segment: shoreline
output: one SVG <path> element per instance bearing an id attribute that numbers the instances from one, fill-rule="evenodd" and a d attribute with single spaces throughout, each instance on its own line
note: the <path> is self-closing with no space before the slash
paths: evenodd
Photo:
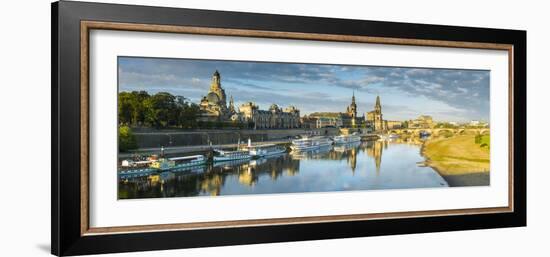
<path id="1" fill-rule="evenodd" d="M 473 142 L 475 136 L 471 135 L 462 135 L 444 139 L 431 139 L 423 143 L 420 150 L 420 154 L 425 158 L 425 165 L 435 170 L 448 183 L 450 187 L 471 186 L 486 186 L 490 185 L 490 169 L 489 152 L 482 149 Z"/>

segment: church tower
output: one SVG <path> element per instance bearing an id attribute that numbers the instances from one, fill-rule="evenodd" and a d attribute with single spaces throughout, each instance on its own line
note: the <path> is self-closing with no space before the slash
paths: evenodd
<path id="1" fill-rule="evenodd" d="M 353 92 L 351 104 L 347 107 L 347 115 L 350 119 L 350 124 L 352 127 L 356 127 L 357 123 L 356 124 L 357 110 L 357 105 L 356 105 L 354 93 Z"/>
<path id="2" fill-rule="evenodd" d="M 201 99 L 200 105 L 200 109 L 202 113 L 201 120 L 206 121 L 218 121 L 226 119 L 229 117 L 228 109 L 226 101 L 226 97 L 224 89 L 221 86 L 221 80 L 220 73 L 216 70 L 213 74 L 208 94 Z"/>
<path id="3" fill-rule="evenodd" d="M 211 84 L 210 90 L 213 91 L 219 89 L 221 86 L 221 80 L 220 75 L 217 69 L 213 74 Z"/>
<path id="4" fill-rule="evenodd" d="M 233 97 L 231 96 L 230 95 L 229 108 L 229 112 L 230 114 L 234 114 L 236 113 L 234 105 Z"/>
<path id="5" fill-rule="evenodd" d="M 355 100 L 354 92 L 353 91 L 352 100 L 352 101 L 349 107 L 348 108 L 348 114 L 354 118 L 356 118 L 357 114 L 357 106 Z"/>
<path id="6" fill-rule="evenodd" d="M 221 104 L 221 105 L 225 105 L 226 101 L 226 98 L 225 91 L 221 86 L 221 78 L 220 73 L 216 70 L 213 75 L 210 87 L 210 92 L 212 92 L 218 95 L 219 100 Z"/>
<path id="7" fill-rule="evenodd" d="M 375 106 L 374 108 L 376 113 L 380 114 L 382 113 L 380 101 L 380 97 L 378 96 L 377 95 Z"/>
<path id="8" fill-rule="evenodd" d="M 377 96 L 375 105 L 374 110 L 374 127 L 375 131 L 380 131 L 385 130 L 385 125 L 382 114 L 382 109 L 379 96 Z"/>

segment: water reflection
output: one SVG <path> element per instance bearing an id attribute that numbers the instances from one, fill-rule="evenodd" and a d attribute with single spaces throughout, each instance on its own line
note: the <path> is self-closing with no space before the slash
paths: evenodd
<path id="1" fill-rule="evenodd" d="M 158 173 L 149 173 L 130 176 L 119 175 L 119 199 L 166 197 L 174 197 L 208 195 L 214 196 L 223 195 L 334 191 L 432 187 L 448 186 L 443 179 L 429 167 L 421 167 L 416 164 L 424 160 L 420 155 L 420 142 L 401 140 L 391 141 L 370 141 L 344 145 L 331 146 L 309 152 L 287 153 L 254 160 L 243 160 L 211 164 L 184 170 L 180 170 Z"/>

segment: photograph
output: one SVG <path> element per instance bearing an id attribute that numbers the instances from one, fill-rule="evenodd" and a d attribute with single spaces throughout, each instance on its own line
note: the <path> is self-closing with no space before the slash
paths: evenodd
<path id="1" fill-rule="evenodd" d="M 490 70 L 482 70 L 330 64 L 263 62 L 239 60 L 216 60 L 118 56 L 118 65 L 118 199 L 124 199 L 324 192 L 482 186 L 490 186 Z"/>
<path id="2" fill-rule="evenodd" d="M 452 9 L 403 1 L 404 8 L 377 7 L 371 3 L 364 9 L 357 3 L 327 5 L 296 2 L 273 6 L 219 2 L 215 4 L 163 3 L 109 3 L 61 1 L 52 3 L 49 14 L 24 16 L 40 17 L 12 27 L 19 32 L 15 44 L 35 61 L 29 62 L 16 51 L 9 65 L 25 67 L 20 73 L 7 72 L 14 77 L 9 87 L 23 92 L 7 94 L 5 128 L 15 133 L 4 133 L 12 143 L 6 170 L 20 171 L 23 163 L 50 163 L 50 173 L 36 168 L 39 177 L 33 176 L 31 190 L 20 190 L 22 183 L 7 183 L 9 192 L 23 192 L 23 197 L 8 197 L 15 207 L 27 202 L 28 211 L 50 210 L 49 220 L 8 218 L 8 233 L 33 237 L 11 246 L 10 252 L 33 256 L 37 253 L 67 256 L 155 251 L 169 255 L 192 254 L 218 256 L 221 248 L 225 255 L 338 255 L 344 252 L 364 252 L 365 244 L 373 254 L 387 254 L 388 249 L 412 256 L 438 256 L 451 250 L 461 257 L 482 249 L 490 255 L 520 253 L 542 243 L 547 217 L 539 207 L 533 217 L 527 211 L 528 174 L 540 176 L 529 183 L 532 191 L 544 190 L 547 172 L 536 172 L 527 160 L 544 161 L 544 152 L 532 145 L 540 142 L 544 125 L 528 126 L 529 104 L 536 124 L 547 121 L 536 99 L 548 102 L 544 93 L 528 93 L 527 74 L 544 68 L 542 54 L 528 55 L 527 49 L 547 49 L 540 31 L 547 31 L 532 10 L 544 10 L 532 5 L 499 5 L 499 13 L 491 6 L 454 5 Z M 543 202 L 544 193 L 530 194 L 530 202 Z M 522 240 L 531 244 L 516 243 L 518 236 L 542 240 Z M 39 114 L 43 106 L 50 106 L 50 113 Z M 43 45 L 36 35 L 50 37 Z M 544 84 L 532 75 L 530 84 Z M 28 68 L 41 62 L 45 68 Z M 517 13 L 525 19 L 509 19 Z M 32 137 L 30 146 L 24 139 Z"/>

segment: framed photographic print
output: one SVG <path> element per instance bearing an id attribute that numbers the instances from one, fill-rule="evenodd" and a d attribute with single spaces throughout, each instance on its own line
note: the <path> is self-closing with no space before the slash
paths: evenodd
<path id="1" fill-rule="evenodd" d="M 522 226 L 526 225 L 526 86 L 526 31 L 245 13 L 63 1 L 52 4 L 52 254 L 72 255 L 352 237 Z"/>

